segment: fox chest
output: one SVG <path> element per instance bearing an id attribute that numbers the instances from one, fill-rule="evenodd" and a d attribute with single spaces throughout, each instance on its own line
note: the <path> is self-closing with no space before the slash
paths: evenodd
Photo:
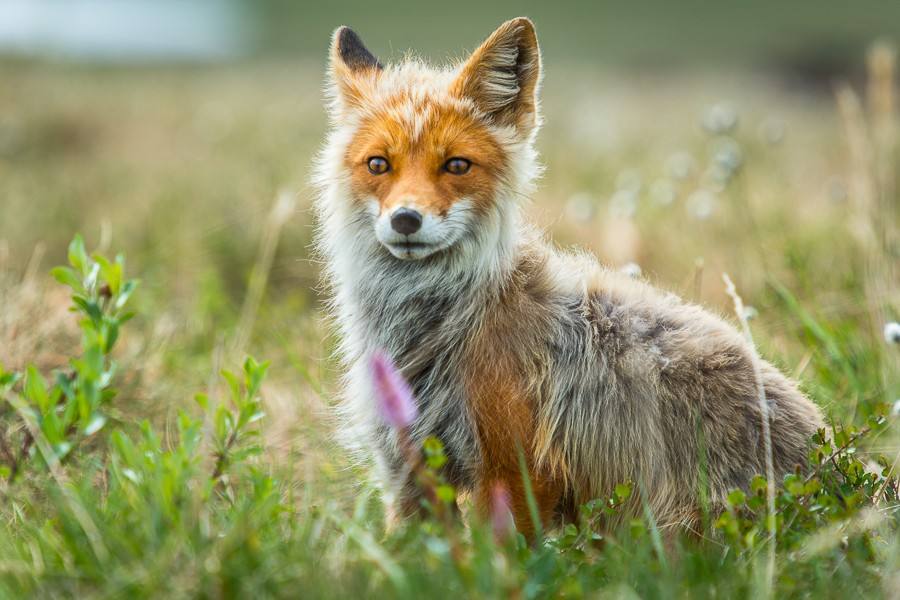
<path id="1" fill-rule="evenodd" d="M 445 473 L 456 485 L 469 487 L 483 475 L 486 466 L 501 460 L 505 463 L 517 460 L 518 448 L 529 448 L 534 433 L 533 400 L 527 389 L 535 389 L 515 352 L 515 333 L 484 326 L 470 309 L 474 298 L 468 298 L 465 292 L 453 293 L 453 284 L 439 290 L 429 288 L 428 293 L 388 294 L 382 282 L 372 277 L 365 285 L 370 286 L 361 313 L 367 340 L 365 346 L 385 349 L 402 369 L 412 388 L 419 407 L 419 415 L 413 427 L 413 435 L 421 443 L 427 436 L 435 436 L 443 443 L 448 459 Z"/>
<path id="2" fill-rule="evenodd" d="M 517 470 L 519 452 L 528 450 L 535 434 L 533 400 L 527 391 L 527 382 L 505 358 L 496 356 L 480 356 L 467 344 L 460 344 L 452 351 L 448 349 L 442 360 L 436 360 L 432 366 L 411 380 L 420 405 L 420 416 L 415 428 L 420 438 L 432 435 L 441 439 L 448 457 L 449 476 L 458 484 L 468 486 L 500 467 Z M 444 362 L 451 354 L 454 360 Z"/>

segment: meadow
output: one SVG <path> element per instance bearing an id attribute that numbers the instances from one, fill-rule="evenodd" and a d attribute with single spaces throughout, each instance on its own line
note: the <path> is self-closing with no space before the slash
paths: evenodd
<path id="1" fill-rule="evenodd" d="M 324 132 L 321 63 L 272 60 L 217 66 L 119 68 L 0 60 L 0 552 L 0 597 L 607 597 L 899 597 L 900 521 L 896 472 L 899 456 L 900 342 L 891 342 L 884 326 L 900 319 L 900 248 L 895 57 L 889 45 L 875 45 L 859 62 L 860 79 L 832 85 L 793 85 L 778 76 L 751 71 L 622 74 L 557 64 L 545 81 L 540 148 L 547 171 L 527 211 L 561 246 L 588 248 L 604 261 L 749 325 L 760 353 L 797 379 L 836 429 L 812 442 L 811 467 L 780 482 L 774 515 L 766 507 L 764 478 L 732 496 L 729 512 L 707 517 L 702 535 L 664 541 L 649 513 L 612 532 L 602 524 L 635 489 L 628 481 L 582 508 L 579 522 L 545 531 L 533 547 L 517 536 L 495 539 L 489 523 L 454 524 L 435 518 L 388 534 L 375 490 L 332 440 L 331 412 L 340 377 L 312 240 L 310 164 Z M 722 277 L 727 273 L 746 305 L 738 315 Z M 440 478 L 440 448 L 431 448 L 427 468 Z"/>

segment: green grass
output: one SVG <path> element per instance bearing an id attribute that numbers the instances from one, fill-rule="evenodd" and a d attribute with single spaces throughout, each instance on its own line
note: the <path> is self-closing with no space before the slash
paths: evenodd
<path id="1" fill-rule="evenodd" d="M 702 535 L 670 539 L 656 530 L 650 514 L 612 531 L 603 526 L 633 491 L 627 481 L 582 508 L 580 522 L 546 531 L 542 543 L 530 548 L 521 538 L 496 542 L 488 524 L 453 525 L 437 518 L 386 534 L 380 504 L 366 477 L 331 441 L 330 411 L 339 375 L 317 285 L 320 267 L 310 255 L 312 192 L 306 184 L 310 161 L 324 130 L 319 68 L 271 62 L 227 67 L 118 69 L 0 62 L 0 433 L 8 452 L 0 451 L 0 597 L 674 597 L 893 597 L 900 588 L 900 546 L 896 479 L 884 480 L 900 448 L 891 404 L 900 396 L 900 348 L 883 340 L 882 323 L 900 317 L 896 246 L 898 196 L 890 174 L 897 157 L 894 139 L 878 134 L 893 117 L 875 107 L 859 115 L 830 96 L 785 91 L 772 81 L 748 75 L 647 76 L 633 81 L 559 63 L 545 89 L 546 122 L 539 145 L 549 170 L 527 211 L 562 244 L 584 246 L 615 267 L 637 262 L 648 279 L 729 316 L 732 310 L 721 276 L 726 271 L 757 315 L 749 322 L 761 353 L 795 377 L 838 426 L 833 440 L 816 439 L 811 470 L 787 477 L 776 498 L 774 570 L 769 574 L 764 480 L 732 496 L 732 508 L 719 518 L 709 514 Z M 125 253 L 127 270 L 91 257 L 70 242 L 78 232 L 99 256 Z M 737 126 L 711 131 L 700 124 L 734 109 Z M 271 212 L 285 190 L 296 201 L 289 219 Z M 859 148 L 847 142 L 858 134 L 873 163 L 859 162 Z M 122 306 L 115 306 L 133 276 L 141 282 Z"/>

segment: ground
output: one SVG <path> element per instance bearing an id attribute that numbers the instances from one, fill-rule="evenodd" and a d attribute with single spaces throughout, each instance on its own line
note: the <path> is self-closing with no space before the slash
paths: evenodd
<path id="1" fill-rule="evenodd" d="M 737 498 L 733 522 L 709 523 L 703 539 L 661 544 L 650 515 L 627 531 L 598 533 L 587 526 L 554 533 L 539 547 L 494 544 L 481 529 L 445 531 L 437 521 L 386 536 L 374 492 L 331 440 L 330 412 L 338 382 L 333 333 L 324 316 L 318 266 L 310 251 L 312 231 L 310 164 L 324 132 L 320 65 L 268 61 L 226 66 L 130 69 L 0 61 L 0 336 L 0 363 L 11 373 L 32 364 L 48 377 L 79 353 L 79 331 L 67 293 L 47 272 L 66 261 L 66 247 L 81 232 L 90 251 L 127 256 L 127 275 L 142 280 L 130 303 L 137 316 L 123 328 L 114 353 L 117 395 L 102 409 L 109 420 L 100 432 L 84 436 L 52 475 L 31 449 L 18 477 L 0 484 L 7 539 L 0 544 L 0 594 L 90 595 L 149 594 L 164 588 L 176 596 L 288 595 L 304 588 L 324 596 L 368 593 L 509 596 L 608 594 L 612 596 L 897 594 L 900 553 L 895 501 L 872 497 L 880 483 L 843 480 L 837 460 L 825 488 L 841 487 L 844 506 L 819 520 L 802 511 L 820 501 L 811 487 L 780 501 L 782 536 L 770 571 L 763 519 Z M 548 65 L 543 102 L 545 125 L 538 144 L 548 170 L 526 211 L 561 245 L 588 248 L 613 267 L 624 268 L 738 321 L 721 275 L 728 273 L 748 307 L 745 312 L 761 354 L 793 376 L 833 421 L 864 432 L 858 439 L 838 438 L 865 460 L 896 457 L 898 444 L 887 413 L 900 394 L 900 348 L 884 340 L 883 324 L 900 316 L 896 245 L 898 227 L 894 114 L 888 109 L 893 82 L 875 63 L 869 87 L 807 87 L 755 71 L 628 75 L 569 64 Z M 260 454 L 226 460 L 219 475 L 215 445 L 175 458 L 189 436 L 178 411 L 202 420 L 194 395 L 225 396 L 217 371 L 239 368 L 246 353 L 271 363 L 261 391 Z M 117 497 L 116 466 L 128 453 L 113 428 L 159 459 L 160 487 Z M 2 434 L 21 441 L 24 419 L 11 402 L 2 412 Z M 115 550 L 102 554 L 77 513 L 85 503 L 99 533 Z M 585 511 L 585 524 L 616 505 L 625 485 Z M 114 503 L 127 497 L 136 520 L 126 529 Z M 139 423 L 146 419 L 157 436 L 144 439 Z"/>

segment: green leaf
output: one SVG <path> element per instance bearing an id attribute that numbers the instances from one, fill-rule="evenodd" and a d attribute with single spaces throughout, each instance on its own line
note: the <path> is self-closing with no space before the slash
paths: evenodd
<path id="1" fill-rule="evenodd" d="M 5 388 L 11 388 L 20 380 L 21 376 L 20 374 L 13 372 L 6 372 L 3 367 L 2 363 L 0 363 L 0 389 Z"/>
<path id="2" fill-rule="evenodd" d="M 835 427 L 834 432 L 834 442 L 837 447 L 841 447 L 847 444 L 850 438 L 850 433 L 848 433 L 847 429 L 842 427 L 841 428 Z"/>
<path id="3" fill-rule="evenodd" d="M 50 411 L 43 415 L 39 422 L 41 431 L 50 443 L 53 444 L 62 442 L 64 438 L 64 427 L 59 417 L 55 411 Z"/>
<path id="4" fill-rule="evenodd" d="M 445 453 L 443 443 L 435 436 L 428 436 L 423 443 L 423 448 L 426 458 L 426 463 L 428 467 L 434 470 L 440 469 L 448 460 Z"/>
<path id="5" fill-rule="evenodd" d="M 122 308 L 127 302 L 139 284 L 139 280 L 133 280 L 129 280 L 124 283 L 121 290 L 116 298 L 115 307 L 117 310 Z"/>
<path id="6" fill-rule="evenodd" d="M 746 495 L 742 490 L 736 489 L 729 493 L 727 499 L 730 506 L 734 507 L 738 507 L 743 505 L 746 500 Z"/>
<path id="7" fill-rule="evenodd" d="M 105 347 L 105 352 L 109 353 L 112 349 L 119 336 L 119 325 L 117 321 L 113 321 L 108 324 L 107 331 Z"/>
<path id="8" fill-rule="evenodd" d="M 785 478 L 784 487 L 789 493 L 795 496 L 799 496 L 803 495 L 805 489 L 805 485 L 803 480 L 795 475 L 790 475 Z"/>
<path id="9" fill-rule="evenodd" d="M 194 397 L 195 401 L 202 410 L 207 411 L 209 406 L 209 396 L 205 393 L 197 393 Z"/>
<path id="10" fill-rule="evenodd" d="M 121 287 L 123 274 L 122 269 L 122 264 L 119 262 L 111 262 L 100 254 L 94 254 L 93 259 L 100 265 L 101 275 L 103 279 L 109 287 L 111 294 L 115 296 L 119 293 Z"/>
<path id="11" fill-rule="evenodd" d="M 85 289 L 93 293 L 96 287 L 97 282 L 100 276 L 100 265 L 96 263 L 92 263 L 88 272 L 85 277 L 84 284 Z"/>
<path id="12" fill-rule="evenodd" d="M 249 446 L 239 450 L 234 451 L 229 454 L 229 463 L 233 465 L 241 462 L 248 458 L 260 455 L 263 450 L 260 446 L 254 446 Z"/>
<path id="13" fill-rule="evenodd" d="M 267 371 L 269 366 L 269 362 L 258 363 L 251 357 L 247 357 L 244 365 L 245 377 L 245 382 L 247 390 L 247 396 L 251 398 L 256 396 Z"/>
<path id="14" fill-rule="evenodd" d="M 62 441 L 53 445 L 53 449 L 54 453 L 58 459 L 62 459 L 69 454 L 72 449 L 72 443 L 66 441 Z"/>
<path id="15" fill-rule="evenodd" d="M 95 414 L 90 420 L 87 425 L 84 429 L 84 436 L 90 436 L 97 432 L 106 424 L 107 420 L 105 416 L 101 414 Z"/>
<path id="16" fill-rule="evenodd" d="M 615 495 L 620 503 L 625 501 L 631 496 L 632 492 L 632 484 L 629 482 L 625 483 L 621 483 L 616 485 L 614 491 Z"/>
<path id="17" fill-rule="evenodd" d="M 455 502 L 456 498 L 456 493 L 455 489 L 451 485 L 444 484 L 437 486 L 436 491 L 437 498 L 442 502 L 449 504 Z"/>
<path id="18" fill-rule="evenodd" d="M 34 405 L 36 405 L 41 413 L 45 413 L 49 411 L 50 405 L 50 400 L 45 380 L 34 366 L 28 366 L 26 373 L 26 377 L 24 387 L 24 393 L 26 398 Z"/>
<path id="19" fill-rule="evenodd" d="M 754 527 L 745 533 L 744 538 L 744 543 L 747 548 L 751 549 L 755 547 L 757 539 L 758 530 Z"/>
<path id="20" fill-rule="evenodd" d="M 751 480 L 750 487 L 753 492 L 758 494 L 766 492 L 767 488 L 767 482 L 766 478 L 760 475 L 755 475 Z"/>
<path id="21" fill-rule="evenodd" d="M 60 283 L 69 287 L 73 290 L 77 292 L 83 291 L 81 279 L 78 276 L 74 270 L 68 267 L 59 266 L 51 269 L 51 275 Z"/>
<path id="22" fill-rule="evenodd" d="M 83 276 L 88 276 L 89 261 L 81 235 L 77 234 L 73 239 L 68 248 L 68 258 L 70 265 L 77 270 L 81 271 Z"/>
<path id="23" fill-rule="evenodd" d="M 73 296 L 73 301 L 78 308 L 87 316 L 90 318 L 95 327 L 99 327 L 102 320 L 102 312 L 98 304 L 94 301 L 81 296 Z"/>
<path id="24" fill-rule="evenodd" d="M 235 374 L 227 370 L 222 370 L 221 375 L 226 381 L 229 387 L 231 393 L 231 397 L 234 402 L 237 403 L 241 397 L 241 388 L 239 379 Z"/>
<path id="25" fill-rule="evenodd" d="M 121 470 L 121 474 L 128 480 L 133 483 L 137 485 L 141 484 L 142 478 L 137 472 L 130 468 L 125 468 Z"/>
<path id="26" fill-rule="evenodd" d="M 224 443 L 225 438 L 227 437 L 230 431 L 229 422 L 230 424 L 230 415 L 228 411 L 221 403 L 217 408 L 214 421 L 215 425 L 215 435 L 219 443 Z"/>
<path id="27" fill-rule="evenodd" d="M 755 494 L 746 500 L 747 507 L 756 512 L 766 506 L 766 498 L 764 494 Z"/>

